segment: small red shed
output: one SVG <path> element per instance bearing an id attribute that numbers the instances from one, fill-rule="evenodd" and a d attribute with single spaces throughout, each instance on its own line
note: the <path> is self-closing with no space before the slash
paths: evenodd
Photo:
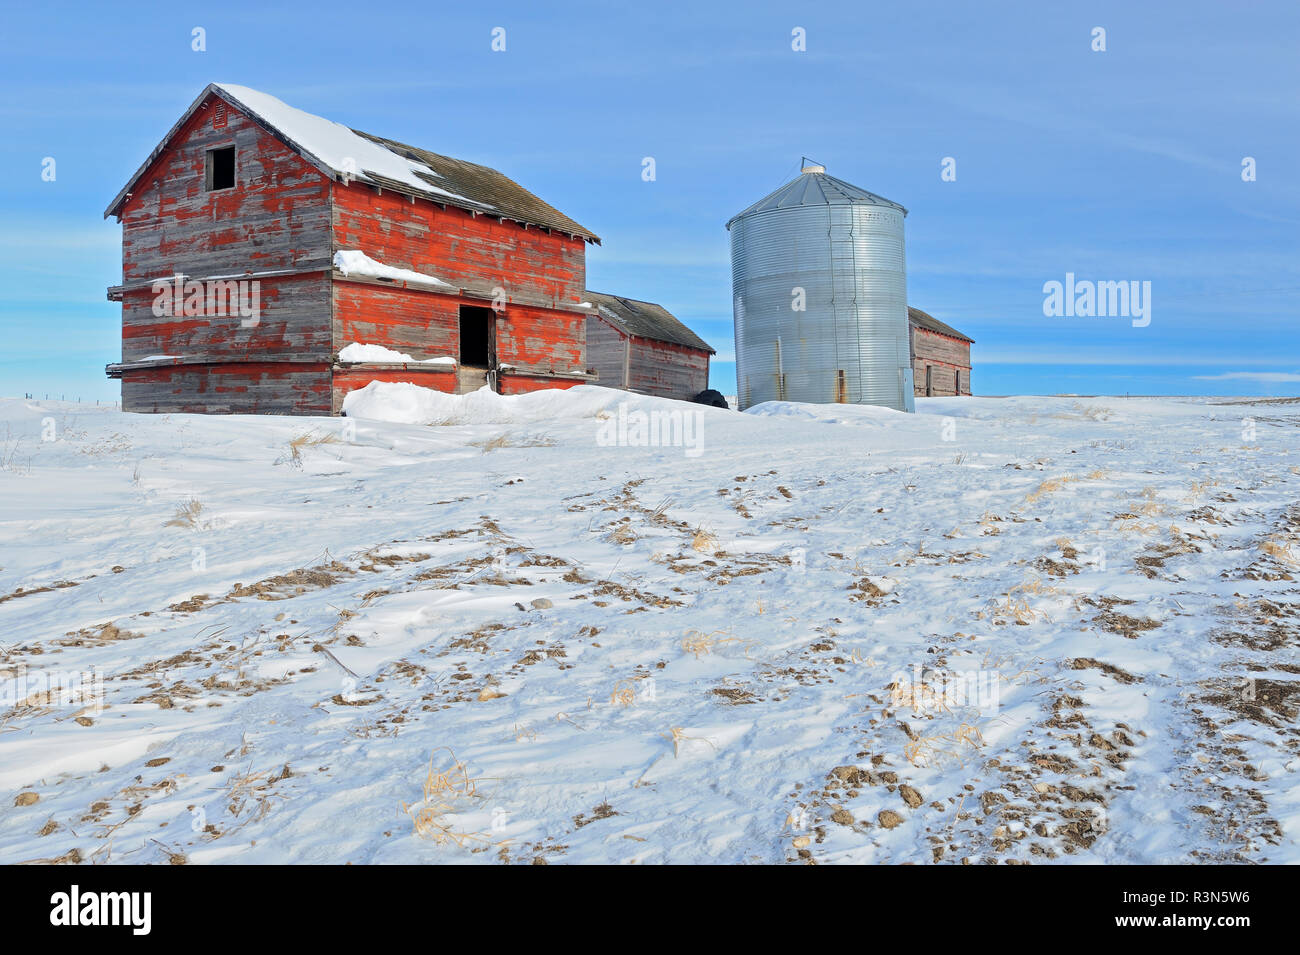
<path id="1" fill-rule="evenodd" d="M 594 233 L 493 169 L 366 134 L 288 106 L 276 98 L 244 87 L 213 83 L 201 93 L 105 211 L 122 223 L 123 272 L 108 298 L 122 303 L 122 358 L 106 370 L 122 382 L 123 410 L 149 412 L 338 414 L 345 394 L 372 381 L 406 381 L 458 394 L 487 385 L 504 394 L 589 382 L 585 277 L 586 244 L 601 241 Z"/>
<path id="2" fill-rule="evenodd" d="M 717 352 L 660 305 L 587 290 L 583 304 L 589 309 L 586 325 L 588 370 L 598 375 L 596 384 L 644 394 L 691 401 L 708 387 L 710 356 Z"/>
<path id="3" fill-rule="evenodd" d="M 945 323 L 934 318 L 922 310 L 908 306 L 915 397 L 971 395 L 971 359 L 970 350 L 974 340 Z"/>

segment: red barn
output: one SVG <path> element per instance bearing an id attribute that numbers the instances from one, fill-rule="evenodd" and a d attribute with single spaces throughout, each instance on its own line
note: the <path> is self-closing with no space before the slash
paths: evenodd
<path id="1" fill-rule="evenodd" d="M 908 307 L 915 396 L 950 396 L 971 394 L 971 364 L 970 349 L 974 340 L 917 308 Z"/>
<path id="2" fill-rule="evenodd" d="M 123 280 L 108 296 L 122 304 L 122 357 L 107 373 L 122 380 L 122 406 L 126 411 L 306 414 L 339 413 L 345 393 L 373 381 L 404 381 L 459 394 L 487 385 L 505 394 L 593 381 L 586 354 L 585 253 L 599 237 L 495 170 L 366 134 L 288 106 L 272 96 L 243 87 L 215 83 L 202 91 L 104 213 L 122 222 Z"/>

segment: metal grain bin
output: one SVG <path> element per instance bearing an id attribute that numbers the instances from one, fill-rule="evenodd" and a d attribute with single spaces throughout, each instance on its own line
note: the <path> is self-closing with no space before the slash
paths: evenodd
<path id="1" fill-rule="evenodd" d="M 730 219 L 738 398 L 741 409 L 769 400 L 880 405 L 904 411 L 914 411 L 905 274 L 904 223 L 906 208 L 831 176 L 821 166 L 805 165 L 799 177 Z"/>

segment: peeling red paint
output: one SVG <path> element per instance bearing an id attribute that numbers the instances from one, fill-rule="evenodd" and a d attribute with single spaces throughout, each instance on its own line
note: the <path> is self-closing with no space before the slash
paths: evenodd
<path id="1" fill-rule="evenodd" d="M 579 380 L 569 380 L 522 375 L 507 374 L 502 377 L 500 390 L 502 394 L 510 395 L 519 394 L 550 388 L 564 390 L 586 382 Z"/>
<path id="2" fill-rule="evenodd" d="M 139 412 L 198 413 L 255 413 L 247 407 L 252 396 L 273 386 L 278 396 L 276 414 L 330 414 L 329 364 L 262 362 L 245 362 L 228 364 L 176 366 L 135 371 L 123 378 L 123 402 Z"/>
<path id="3" fill-rule="evenodd" d="M 334 185 L 332 223 L 336 248 L 361 250 L 388 265 L 432 275 L 457 287 L 479 284 L 502 287 L 508 299 L 530 297 L 559 305 L 579 303 L 585 287 L 585 242 L 575 238 L 449 206 L 445 208 L 424 199 L 413 201 L 399 194 L 354 182 Z"/>

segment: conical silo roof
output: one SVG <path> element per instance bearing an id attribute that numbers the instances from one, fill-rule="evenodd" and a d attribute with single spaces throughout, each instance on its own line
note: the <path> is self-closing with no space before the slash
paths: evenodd
<path id="1" fill-rule="evenodd" d="M 821 171 L 805 171 L 799 176 L 731 218 L 727 224 L 728 231 L 737 219 L 753 214 L 800 206 L 868 204 L 891 207 L 907 215 L 907 210 L 899 204 Z"/>

